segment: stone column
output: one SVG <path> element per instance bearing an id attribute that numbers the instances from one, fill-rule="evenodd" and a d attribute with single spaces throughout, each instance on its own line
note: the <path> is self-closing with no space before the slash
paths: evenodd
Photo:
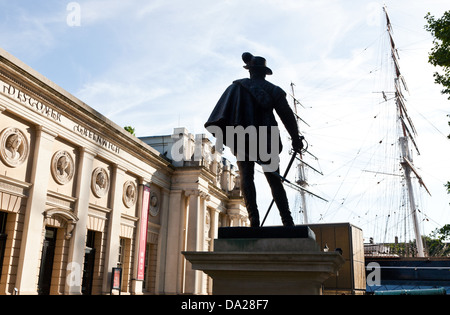
<path id="1" fill-rule="evenodd" d="M 111 182 L 111 210 L 108 221 L 108 225 L 106 241 L 106 247 L 103 277 L 103 281 L 102 294 L 109 294 L 111 287 L 111 276 L 112 268 L 117 266 L 119 251 L 120 239 L 121 209 L 123 193 L 124 178 L 126 170 L 118 165 L 114 163 Z"/>
<path id="2" fill-rule="evenodd" d="M 53 152 L 53 146 L 54 140 L 57 135 L 51 132 L 42 126 L 38 126 L 36 132 L 35 147 L 31 176 L 31 182 L 34 183 L 30 190 L 26 208 L 19 260 L 17 274 L 16 286 L 20 294 L 37 294 L 37 284 L 40 258 L 42 247 L 42 234 L 44 226 L 44 220 L 43 213 L 45 209 L 47 194 L 47 188 L 49 180 L 51 160 Z"/>
<path id="3" fill-rule="evenodd" d="M 134 294 L 142 294 L 142 290 L 143 280 L 136 280 L 138 273 L 139 258 L 140 247 L 139 249 L 141 230 L 141 223 L 143 206 L 144 185 L 149 185 L 151 180 L 147 178 L 143 178 L 139 178 L 139 183 L 137 205 L 137 215 L 138 219 L 137 224 L 135 231 L 134 246 L 134 255 L 132 271 L 133 278 L 131 286 L 131 292 Z M 146 256 L 149 253 L 145 253 Z M 149 209 L 147 207 L 147 212 Z"/>
<path id="4" fill-rule="evenodd" d="M 208 198 L 208 194 L 200 190 L 193 189 L 186 192 L 186 194 L 189 198 L 189 204 L 186 227 L 187 231 L 186 236 L 186 244 L 185 251 L 204 251 L 204 245 L 205 239 L 204 233 L 206 209 L 206 201 Z M 191 294 L 202 294 L 204 288 L 203 283 L 204 274 L 197 270 L 193 270 L 190 263 L 187 263 L 185 273 L 185 282 L 184 293 Z"/>
<path id="5" fill-rule="evenodd" d="M 237 214 L 229 214 L 230 222 L 230 227 L 236 227 L 240 226 L 240 218 L 241 216 Z"/>
<path id="6" fill-rule="evenodd" d="M 191 190 L 186 192 L 186 196 L 189 198 L 187 214 L 186 227 L 186 242 L 185 251 L 201 251 L 202 243 L 199 242 L 199 235 L 203 235 L 203 230 L 199 221 L 201 215 L 199 215 L 200 199 L 199 190 Z M 199 284 L 197 275 L 198 271 L 193 270 L 190 265 L 191 264 L 187 263 L 185 273 L 185 282 L 184 289 L 183 293 L 190 294 L 195 294 L 199 288 Z"/>
<path id="7" fill-rule="evenodd" d="M 210 246 L 210 251 L 214 251 L 214 240 L 218 238 L 219 215 L 219 211 L 218 210 L 214 208 L 210 208 L 210 239 L 211 237 Z M 207 277 L 207 281 L 208 285 L 207 286 L 208 290 L 207 294 L 211 295 L 212 294 L 213 282 L 211 277 Z"/>
<path id="8" fill-rule="evenodd" d="M 182 293 L 182 288 L 184 268 L 184 257 L 179 253 L 184 250 L 185 220 L 186 204 L 183 190 L 170 190 L 168 210 L 169 209 L 167 224 L 167 241 L 165 257 L 166 257 L 165 270 L 171 270 L 165 274 L 164 285 L 164 294 L 178 294 Z"/>
<path id="9" fill-rule="evenodd" d="M 218 236 L 219 216 L 219 211 L 216 210 L 218 209 L 213 208 L 209 208 L 211 209 L 210 214 L 211 218 L 210 219 L 210 235 L 212 240 L 216 239 Z M 211 246 L 211 250 L 215 249 L 214 248 L 214 242 L 212 242 Z"/>
<path id="10" fill-rule="evenodd" d="M 155 294 L 163 293 L 166 273 L 165 270 L 167 256 L 168 238 L 173 236 L 168 233 L 169 206 L 169 190 L 161 187 L 161 195 L 162 199 L 160 203 L 161 226 L 159 235 L 158 240 L 157 261 L 155 289 Z"/>
<path id="11" fill-rule="evenodd" d="M 68 261 L 66 282 L 65 291 L 66 295 L 81 295 L 82 276 L 86 242 L 87 227 L 88 217 L 89 201 L 91 190 L 91 180 L 93 168 L 93 162 L 95 157 L 95 153 L 85 148 L 80 148 L 80 159 L 78 167 L 76 194 L 77 200 L 75 208 L 75 213 L 79 219 L 73 231 L 73 235 L 70 241 L 70 245 Z"/>
<path id="12" fill-rule="evenodd" d="M 243 201 L 242 198 L 234 198 L 229 201 L 227 208 L 227 213 L 230 219 L 230 226 L 247 226 L 248 224 L 248 215 L 247 211 L 243 205 Z"/>

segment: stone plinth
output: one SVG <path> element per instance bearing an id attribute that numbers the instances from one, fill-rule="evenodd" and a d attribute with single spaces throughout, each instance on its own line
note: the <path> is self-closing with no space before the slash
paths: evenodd
<path id="1" fill-rule="evenodd" d="M 210 276 L 213 280 L 213 295 L 293 295 L 302 294 L 317 295 L 322 294 L 322 283 L 331 276 L 336 274 L 344 260 L 338 252 L 322 252 L 315 241 L 315 234 L 307 226 L 298 226 L 294 227 L 240 228 L 219 228 L 219 238 L 214 241 L 214 252 L 182 252 L 195 270 L 201 270 Z"/>

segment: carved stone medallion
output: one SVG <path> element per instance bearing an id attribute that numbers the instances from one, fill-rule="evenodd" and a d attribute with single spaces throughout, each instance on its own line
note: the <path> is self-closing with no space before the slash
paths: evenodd
<path id="1" fill-rule="evenodd" d="M 150 215 L 155 216 L 157 216 L 159 212 L 159 202 L 158 195 L 154 192 L 152 192 L 150 198 Z"/>
<path id="2" fill-rule="evenodd" d="M 73 178 L 74 172 L 74 161 L 71 155 L 66 151 L 57 151 L 54 155 L 52 159 L 51 166 L 51 172 L 55 180 L 58 184 L 63 185 L 69 182 Z"/>
<path id="3" fill-rule="evenodd" d="M 107 172 L 104 168 L 98 167 L 93 171 L 91 183 L 91 187 L 92 191 L 96 197 L 100 198 L 106 195 L 109 189 L 109 176 Z"/>
<path id="4" fill-rule="evenodd" d="M 135 205 L 137 197 L 137 190 L 136 185 L 135 183 L 131 181 L 126 181 L 123 187 L 123 201 L 126 207 L 129 208 Z"/>
<path id="5" fill-rule="evenodd" d="M 24 163 L 27 158 L 29 154 L 29 145 L 24 133 L 18 128 L 11 127 L 3 130 L 0 136 L 0 155 L 2 159 L 5 164 L 11 167 L 17 167 Z"/>

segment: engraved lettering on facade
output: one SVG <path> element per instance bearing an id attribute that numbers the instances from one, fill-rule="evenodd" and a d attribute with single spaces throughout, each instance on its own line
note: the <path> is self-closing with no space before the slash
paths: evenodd
<path id="1" fill-rule="evenodd" d="M 74 131 L 87 138 L 93 141 L 104 148 L 118 154 L 120 153 L 120 148 L 112 143 L 105 139 L 101 136 L 90 130 L 79 125 L 75 125 L 73 129 Z"/>
<path id="2" fill-rule="evenodd" d="M 20 102 L 31 107 L 36 111 L 44 116 L 46 116 L 56 121 L 61 122 L 62 114 L 57 111 L 37 100 L 33 98 L 29 95 L 21 91 L 13 86 L 0 81 L 3 85 L 3 88 L 1 90 L 4 94 L 16 99 Z"/>

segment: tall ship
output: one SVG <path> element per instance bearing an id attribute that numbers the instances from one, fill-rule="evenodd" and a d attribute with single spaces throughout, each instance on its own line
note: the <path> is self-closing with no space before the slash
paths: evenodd
<path id="1" fill-rule="evenodd" d="M 381 52 L 377 69 L 379 77 L 376 83 L 376 90 L 368 92 L 376 98 L 377 110 L 375 116 L 377 127 L 381 134 L 373 137 L 378 140 L 372 144 L 371 152 L 364 156 L 369 158 L 359 177 L 360 183 L 372 183 L 371 188 L 363 192 L 358 208 L 352 211 L 361 211 L 366 221 L 371 223 L 362 227 L 370 229 L 367 234 L 372 236 L 364 242 L 364 255 L 367 279 L 367 293 L 383 294 L 387 292 L 405 293 L 406 292 L 441 293 L 450 292 L 450 259 L 446 257 L 430 257 L 423 236 L 421 221 L 428 220 L 421 202 L 422 196 L 431 194 L 419 170 L 414 163 L 415 157 L 421 153 L 416 138 L 418 133 L 409 114 L 407 100 L 409 93 L 407 82 L 400 69 L 400 56 L 394 38 L 393 27 L 386 7 L 382 7 L 386 27 L 381 38 Z M 309 209 L 309 198 L 319 198 L 323 203 L 328 201 L 309 189 L 308 172 L 323 175 L 320 169 L 312 164 L 319 159 L 307 149 L 297 157 L 297 173 L 294 188 L 298 190 L 293 213 L 297 224 L 315 224 L 308 215 L 317 209 Z M 302 105 L 295 95 L 294 84 L 291 84 L 291 95 L 294 112 L 297 116 L 299 126 L 309 127 L 308 122 L 302 120 L 298 111 Z M 370 280 L 376 275 L 380 279 Z"/>
<path id="2" fill-rule="evenodd" d="M 420 190 L 432 196 L 414 162 L 415 154 L 420 155 L 420 150 L 416 141 L 417 131 L 409 115 L 406 97 L 409 92 L 405 79 L 400 69 L 400 58 L 394 38 L 392 25 L 386 7 L 382 7 L 386 23 L 386 34 L 390 58 L 389 62 L 391 78 L 388 83 L 386 90 L 376 91 L 381 98 L 380 102 L 386 104 L 387 108 L 386 113 L 395 118 L 391 122 L 395 135 L 392 140 L 386 139 L 383 152 L 393 152 L 398 158 L 393 168 L 371 170 L 390 178 L 386 181 L 393 180 L 398 184 L 384 187 L 386 196 L 391 192 L 402 191 L 396 203 L 392 202 L 391 208 L 388 204 L 385 209 L 390 209 L 382 218 L 385 222 L 380 236 L 384 238 L 378 241 L 371 239 L 365 246 L 365 259 L 368 277 L 367 292 L 383 294 L 393 292 L 400 294 L 415 293 L 444 294 L 450 290 L 450 276 L 448 272 L 450 265 L 450 257 L 430 257 L 421 229 L 420 222 L 428 219 L 417 197 Z M 370 275 L 376 271 L 379 277 L 378 281 L 370 281 Z M 393 230 L 395 234 L 392 241 Z M 386 120 L 390 119 L 387 114 Z"/>

